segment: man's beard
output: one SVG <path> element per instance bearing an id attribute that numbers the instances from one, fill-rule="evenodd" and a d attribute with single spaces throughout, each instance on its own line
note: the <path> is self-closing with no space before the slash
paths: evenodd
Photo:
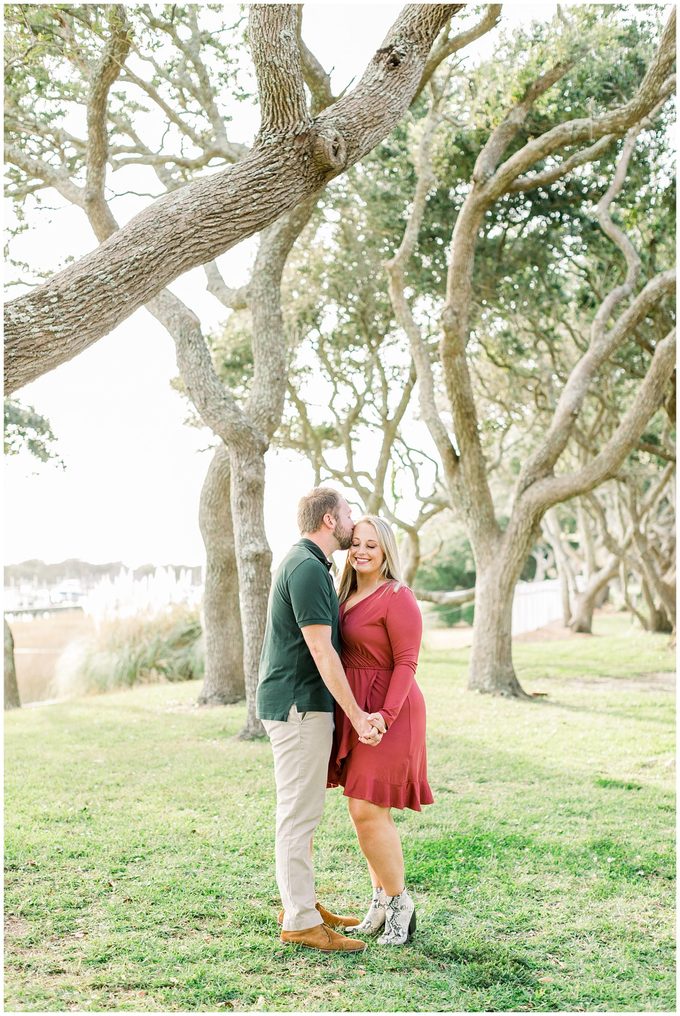
<path id="1" fill-rule="evenodd" d="M 333 533 L 334 537 L 338 541 L 340 550 L 347 550 L 350 548 L 352 541 L 353 529 L 345 530 L 341 529 L 340 521 L 336 519 L 336 524 Z"/>

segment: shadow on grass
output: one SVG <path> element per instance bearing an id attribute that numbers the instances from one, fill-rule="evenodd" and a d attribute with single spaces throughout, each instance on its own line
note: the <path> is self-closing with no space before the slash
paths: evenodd
<path id="1" fill-rule="evenodd" d="M 477 884 L 480 878 L 492 877 L 501 882 L 509 898 L 516 893 L 516 872 L 542 875 L 553 873 L 589 876 L 595 871 L 608 880 L 640 883 L 651 877 L 667 880 L 674 879 L 674 865 L 672 853 L 664 854 L 651 850 L 641 852 L 638 845 L 634 853 L 627 844 L 608 838 L 591 839 L 576 847 L 521 834 L 497 834 L 481 828 L 466 833 L 412 840 L 404 845 L 405 862 L 410 885 L 440 896 L 450 893 L 451 888 Z M 531 892 L 540 898 L 540 886 Z M 521 892 L 526 895 L 528 889 L 523 885 Z"/>
<path id="2" fill-rule="evenodd" d="M 437 940 L 434 935 L 418 938 L 418 951 L 424 956 L 455 974 L 456 979 L 461 986 L 472 989 L 483 989 L 498 985 L 513 987 L 535 988 L 538 984 L 530 960 L 496 941 L 448 942 Z M 436 914 L 432 914 L 433 924 L 436 928 Z"/>

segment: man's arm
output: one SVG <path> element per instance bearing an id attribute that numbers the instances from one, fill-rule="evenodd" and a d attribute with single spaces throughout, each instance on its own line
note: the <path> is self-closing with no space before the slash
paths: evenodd
<path id="1" fill-rule="evenodd" d="M 340 658 L 331 641 L 331 626 L 321 624 L 313 624 L 302 627 L 301 631 L 323 681 L 334 698 L 346 714 L 360 738 L 372 744 L 378 743 L 386 728 L 382 716 L 364 712 L 358 705 L 347 680 Z"/>

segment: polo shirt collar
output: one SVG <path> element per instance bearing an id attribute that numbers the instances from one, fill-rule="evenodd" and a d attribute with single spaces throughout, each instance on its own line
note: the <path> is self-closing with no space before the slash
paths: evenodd
<path id="1" fill-rule="evenodd" d="M 329 571 L 332 567 L 332 563 L 317 544 L 307 538 L 303 538 L 298 542 L 298 546 L 302 546 L 309 550 L 326 566 Z"/>

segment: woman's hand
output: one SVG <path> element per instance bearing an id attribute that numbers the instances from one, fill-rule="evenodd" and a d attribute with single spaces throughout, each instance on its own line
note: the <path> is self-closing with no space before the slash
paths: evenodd
<path id="1" fill-rule="evenodd" d="M 375 746 L 381 742 L 383 734 L 386 732 L 386 725 L 383 716 L 379 713 L 374 713 L 367 715 L 368 723 L 371 725 L 372 731 L 368 736 L 359 736 L 360 742 Z"/>

